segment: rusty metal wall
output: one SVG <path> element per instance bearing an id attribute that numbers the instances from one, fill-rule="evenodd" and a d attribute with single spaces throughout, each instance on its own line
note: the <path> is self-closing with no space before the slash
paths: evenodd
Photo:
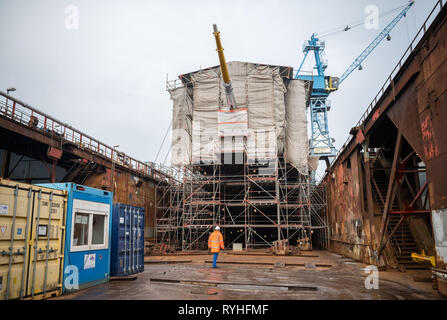
<path id="1" fill-rule="evenodd" d="M 409 143 L 413 146 L 425 163 L 427 168 L 427 177 L 432 213 L 433 230 L 435 238 L 438 268 L 447 269 L 447 244 L 441 240 L 446 234 L 447 230 L 441 230 L 439 224 L 444 223 L 440 217 L 447 207 L 447 133 L 445 129 L 445 122 L 447 118 L 447 19 L 444 13 L 428 38 L 423 41 L 420 49 L 414 59 L 414 63 L 419 67 L 418 73 L 414 80 L 409 86 L 404 95 L 406 99 L 399 99 L 397 105 L 389 110 L 388 114 L 394 123 L 401 129 Z"/>
<path id="2" fill-rule="evenodd" d="M 430 209 L 438 215 L 442 212 L 446 212 L 447 204 L 447 131 L 444 126 L 447 118 L 447 39 L 446 6 L 439 4 L 442 8 L 426 32 L 411 49 L 407 59 L 400 62 L 396 73 L 391 77 L 389 86 L 383 90 L 381 98 L 373 100 L 373 105 L 362 118 L 356 135 L 351 137 L 329 169 L 323 181 L 328 187 L 328 200 L 329 220 L 331 227 L 331 250 L 364 262 L 374 262 L 367 258 L 375 254 L 371 250 L 372 241 L 380 236 L 380 217 L 373 216 L 374 224 L 371 224 L 371 217 L 368 213 L 366 202 L 365 188 L 361 185 L 365 180 L 360 158 L 364 140 L 373 140 L 383 133 L 377 130 L 385 118 L 389 118 L 426 166 Z M 433 222 L 434 235 L 438 237 L 436 244 L 438 268 L 446 269 L 447 230 L 441 229 L 438 222 Z M 388 264 L 393 264 L 392 257 L 388 257 Z M 434 242 L 433 238 L 427 240 Z"/>
<path id="3" fill-rule="evenodd" d="M 336 251 L 363 261 L 363 256 L 367 251 L 364 246 L 369 242 L 369 234 L 364 231 L 370 228 L 365 228 L 364 224 L 369 225 L 369 220 L 365 219 L 365 213 L 362 207 L 363 199 L 361 188 L 361 180 L 359 166 L 360 164 L 357 153 L 353 153 L 345 162 L 337 166 L 328 182 L 328 204 L 329 220 L 331 223 L 331 245 Z"/>
<path id="4" fill-rule="evenodd" d="M 107 168 L 105 173 L 94 173 L 87 177 L 83 185 L 101 189 L 112 190 L 112 181 L 115 182 L 113 187 L 114 193 L 114 204 L 116 202 L 145 208 L 145 238 L 153 238 L 154 236 L 156 199 L 156 184 L 133 174 L 118 169 L 114 171 L 114 179 L 112 179 L 111 169 Z M 158 193 L 158 197 L 160 197 L 160 193 Z"/>
<path id="5" fill-rule="evenodd" d="M 373 241 L 377 240 L 380 229 L 380 217 L 373 216 L 373 223 L 368 215 L 367 208 L 365 190 L 365 179 L 360 152 L 354 152 L 343 162 L 334 167 L 332 173 L 328 174 L 324 182 L 327 187 L 327 195 L 328 211 L 330 227 L 330 249 L 333 251 L 355 260 L 370 264 L 376 264 L 376 259 L 374 255 Z M 398 265 L 391 252 L 391 248 L 386 248 L 385 255 L 389 265 L 394 266 Z M 372 238 L 372 233 L 375 238 Z"/>

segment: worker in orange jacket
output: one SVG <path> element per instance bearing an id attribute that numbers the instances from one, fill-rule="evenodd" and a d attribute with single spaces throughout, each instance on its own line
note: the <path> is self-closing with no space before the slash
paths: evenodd
<path id="1" fill-rule="evenodd" d="M 216 226 L 213 233 L 209 236 L 208 243 L 208 248 L 211 249 L 211 253 L 213 253 L 213 266 L 211 267 L 216 268 L 216 264 L 218 255 L 220 251 L 220 249 L 224 250 L 224 244 L 223 237 L 220 231 L 220 227 Z"/>

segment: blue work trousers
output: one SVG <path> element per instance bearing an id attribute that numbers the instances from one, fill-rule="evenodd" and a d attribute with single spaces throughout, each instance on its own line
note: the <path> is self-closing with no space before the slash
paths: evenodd
<path id="1" fill-rule="evenodd" d="M 218 254 L 220 253 L 217 252 L 213 253 L 213 266 L 211 267 L 215 268 L 217 267 L 216 264 L 218 256 Z"/>

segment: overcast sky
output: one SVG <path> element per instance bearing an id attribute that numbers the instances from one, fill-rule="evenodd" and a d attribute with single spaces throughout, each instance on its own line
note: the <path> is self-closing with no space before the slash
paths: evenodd
<path id="1" fill-rule="evenodd" d="M 88 0 L 84 1 L 44 0 L 0 0 L 0 91 L 12 86 L 18 89 L 14 96 L 43 111 L 110 145 L 120 144 L 120 150 L 142 161 L 153 161 L 171 120 L 171 103 L 165 84 L 167 73 L 172 80 L 179 75 L 218 64 L 214 38 L 211 25 L 215 22 L 220 30 L 227 61 L 244 61 L 297 67 L 303 58 L 302 44 L 314 32 L 319 33 L 366 18 L 365 9 L 368 5 L 376 5 L 382 13 L 406 4 L 407 0 L 330 0 L 308 1 L 297 0 L 241 1 L 160 1 Z M 384 41 L 363 64 L 363 71 L 356 71 L 342 85 L 339 91 L 331 94 L 332 108 L 329 114 L 329 126 L 337 148 L 341 147 L 348 137 L 350 128 L 355 125 L 398 61 L 437 0 L 417 0 L 407 17 L 400 22 L 391 34 L 392 42 Z M 364 26 L 326 38 L 326 57 L 329 63 L 326 75 L 340 76 L 352 62 L 397 13 L 380 20 L 379 30 L 367 30 Z M 67 5 L 75 5 L 79 10 L 79 29 L 66 29 Z M 170 145 L 168 140 L 157 161 L 163 161 Z"/>

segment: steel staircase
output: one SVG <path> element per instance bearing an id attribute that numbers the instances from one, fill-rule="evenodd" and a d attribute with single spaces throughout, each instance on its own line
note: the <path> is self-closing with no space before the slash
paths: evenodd
<path id="1" fill-rule="evenodd" d="M 79 161 L 74 164 L 72 168 L 68 171 L 62 180 L 63 181 L 69 182 L 73 182 L 79 184 L 83 184 L 89 175 L 95 172 L 98 166 L 96 163 L 89 161 L 86 163 Z"/>
<path id="2" fill-rule="evenodd" d="M 425 269 L 426 267 L 412 260 L 411 253 L 418 251 L 417 245 L 411 232 L 408 223 L 404 220 L 400 225 L 390 240 L 395 253 L 398 264 L 406 269 Z M 378 188 L 373 185 L 372 187 L 373 197 L 380 211 L 380 215 L 383 213 L 387 192 L 389 180 L 389 169 L 383 166 L 380 156 L 370 153 L 370 158 L 372 162 L 372 175 Z M 389 235 L 398 223 L 402 215 L 390 214 L 387 229 Z M 391 207 L 391 211 L 399 211 L 400 209 L 397 197 L 395 197 Z"/>

